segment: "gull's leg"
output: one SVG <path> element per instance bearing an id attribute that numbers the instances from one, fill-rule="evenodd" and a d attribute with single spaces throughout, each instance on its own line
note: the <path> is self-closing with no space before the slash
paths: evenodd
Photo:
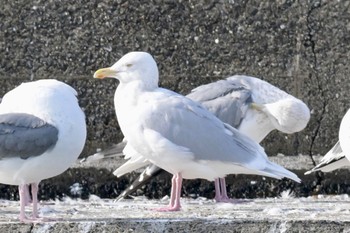
<path id="1" fill-rule="evenodd" d="M 232 199 L 228 197 L 227 192 L 226 183 L 225 178 L 218 178 L 220 179 L 215 179 L 215 187 L 216 191 L 215 200 L 216 202 L 233 203 L 240 203 L 245 202 L 236 199 Z M 220 193 L 217 196 L 218 189 Z"/>
<path id="2" fill-rule="evenodd" d="M 28 206 L 32 201 L 29 190 L 29 185 L 25 184 L 27 185 L 23 185 L 25 190 L 23 191 L 25 191 L 24 196 L 25 200 L 23 201 L 25 201 L 25 205 Z"/>
<path id="3" fill-rule="evenodd" d="M 172 182 L 171 194 L 170 201 L 169 205 L 166 207 L 156 209 L 154 210 L 161 211 L 176 211 L 180 210 L 181 206 L 180 204 L 180 200 L 182 184 L 182 177 L 180 173 L 176 173 L 178 174 L 173 175 Z"/>
<path id="4" fill-rule="evenodd" d="M 33 183 L 31 185 L 32 199 L 32 203 L 33 207 L 32 205 L 33 210 L 32 208 L 33 219 L 37 219 L 39 218 L 38 213 L 38 200 L 37 196 L 38 192 L 38 183 Z"/>
<path id="5" fill-rule="evenodd" d="M 54 219 L 39 217 L 38 210 L 38 197 L 39 183 L 31 183 L 32 202 L 32 217 L 30 220 L 30 222 L 37 223 L 47 222 L 53 220 L 55 220 Z"/>
<path id="6" fill-rule="evenodd" d="M 170 208 L 174 205 L 176 192 L 176 187 L 177 189 L 176 184 L 177 186 L 176 181 L 176 175 L 173 175 L 172 180 L 172 184 L 170 198 L 169 208 Z"/>
<path id="7" fill-rule="evenodd" d="M 182 187 L 182 177 L 181 173 L 177 173 L 176 177 L 176 181 L 175 182 L 177 183 L 175 193 L 175 199 L 172 208 L 168 211 L 179 211 L 181 208 L 180 200 Z"/>
<path id="8" fill-rule="evenodd" d="M 26 198 L 26 193 L 28 190 L 28 189 L 27 185 L 23 184 L 25 185 L 20 184 L 19 187 L 20 206 L 20 211 L 19 220 L 22 222 L 26 222 L 28 220 L 25 214 Z"/>
<path id="9" fill-rule="evenodd" d="M 25 214 L 25 207 L 27 199 L 26 198 L 26 192 L 28 192 L 28 185 L 19 185 L 20 205 L 20 214 L 19 219 L 21 222 L 28 223 L 39 223 L 49 221 L 51 219 L 39 218 L 38 213 L 38 201 L 37 197 L 38 191 L 38 183 L 32 183 L 31 185 L 33 209 L 32 210 L 32 218 L 28 218 Z"/>
<path id="10" fill-rule="evenodd" d="M 222 196 L 220 186 L 220 178 L 216 178 L 214 183 L 215 185 L 215 196 L 214 198 L 216 202 L 220 202 L 222 198 Z"/>
<path id="11" fill-rule="evenodd" d="M 225 178 L 219 178 L 220 181 L 221 193 L 222 191 L 221 196 L 223 200 L 229 200 L 230 200 L 230 199 L 227 194 L 227 190 Z"/>

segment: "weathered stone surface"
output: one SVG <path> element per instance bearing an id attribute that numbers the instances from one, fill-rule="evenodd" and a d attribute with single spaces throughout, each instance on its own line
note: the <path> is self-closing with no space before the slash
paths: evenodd
<path id="1" fill-rule="evenodd" d="M 306 198 L 294 198 L 284 194 L 284 197 L 248 200 L 244 200 L 240 203 L 230 204 L 218 204 L 204 198 L 192 199 L 182 198 L 182 210 L 177 212 L 159 212 L 152 210 L 166 204 L 169 200 L 157 201 L 143 199 L 123 201 L 116 203 L 110 200 L 100 199 L 93 197 L 88 201 L 74 200 L 43 202 L 40 211 L 41 215 L 52 220 L 45 223 L 33 224 L 19 224 L 17 219 L 18 204 L 14 202 L 2 202 L 1 210 L 5 210 L 0 217 L 0 232 L 85 232 L 208 232 L 311 232 L 349 232 L 350 226 L 348 211 L 349 207 L 349 199 L 348 195 L 332 196 L 318 196 Z"/>
<path id="2" fill-rule="evenodd" d="M 117 84 L 114 80 L 99 82 L 91 80 L 92 73 L 98 68 L 111 65 L 124 54 L 132 50 L 143 50 L 152 53 L 160 66 L 161 85 L 184 94 L 196 86 L 223 78 L 233 74 L 247 74 L 260 77 L 303 99 L 312 109 L 312 118 L 306 130 L 294 135 L 271 134 L 264 142 L 268 154 L 282 153 L 292 155 L 300 153 L 307 154 L 325 153 L 336 140 L 339 123 L 348 106 L 348 84 L 349 30 L 350 25 L 348 4 L 336 1 L 278 1 L 273 4 L 267 1 L 161 1 L 153 0 L 141 4 L 136 1 L 46 1 L 4 0 L 0 12 L 0 78 L 3 94 L 21 82 L 43 78 L 56 78 L 67 81 L 79 90 L 82 106 L 86 110 L 89 133 L 87 148 L 82 155 L 121 139 L 113 112 L 112 95 Z"/>

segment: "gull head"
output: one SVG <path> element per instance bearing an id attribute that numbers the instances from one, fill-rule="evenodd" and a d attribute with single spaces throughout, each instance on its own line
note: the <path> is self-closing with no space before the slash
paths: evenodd
<path id="1" fill-rule="evenodd" d="M 125 55 L 121 58 L 112 66 L 107 68 L 103 68 L 98 70 L 94 73 L 94 78 L 102 79 L 105 78 L 114 78 L 118 79 L 122 83 L 127 83 L 135 81 L 141 82 L 146 84 L 158 86 L 158 68 L 156 63 L 152 56 L 148 53 L 144 52 L 130 52 Z"/>
<path id="2" fill-rule="evenodd" d="M 309 121 L 310 117 L 310 111 L 306 104 L 301 101 L 297 99 L 284 99 L 273 103 L 258 105 L 260 104 L 253 104 L 253 108 L 264 112 L 269 118 L 274 127 L 278 130 L 284 133 L 291 134 L 303 130 L 306 126 Z"/>

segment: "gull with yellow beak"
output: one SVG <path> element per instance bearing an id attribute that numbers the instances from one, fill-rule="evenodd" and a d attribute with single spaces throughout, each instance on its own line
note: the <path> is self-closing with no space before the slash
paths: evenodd
<path id="1" fill-rule="evenodd" d="M 222 80 L 199 86 L 191 91 L 186 97 L 200 103 L 222 121 L 230 125 L 259 144 L 272 130 L 277 130 L 284 133 L 291 134 L 303 130 L 306 126 L 310 118 L 310 110 L 304 102 L 273 85 L 261 79 L 244 75 L 234 75 Z M 124 191 L 117 199 L 118 200 L 137 190 L 142 185 L 148 181 L 151 177 L 161 173 L 160 169 L 153 165 L 149 165 L 132 184 L 129 188 Z M 215 179 L 215 198 L 216 202 L 236 202 L 228 197 L 224 178 Z M 130 160 L 118 168 L 114 173 L 118 177 L 146 165 L 144 160 Z M 120 154 L 124 142 L 112 147 L 108 150 L 98 151 L 98 156 L 103 158 L 106 155 Z"/>
<path id="2" fill-rule="evenodd" d="M 120 81 L 115 94 L 114 101 L 118 122 L 127 143 L 124 153 L 132 159 L 144 159 L 173 174 L 171 196 L 169 206 L 158 210 L 165 211 L 175 211 L 180 209 L 180 199 L 182 179 L 193 179 L 200 178 L 213 181 L 228 174 L 256 174 L 280 179 L 286 177 L 300 183 L 300 180 L 295 174 L 268 160 L 263 148 L 257 143 L 229 125 L 222 122 L 200 104 L 190 99 L 169 90 L 158 87 L 158 69 L 156 63 L 150 54 L 143 52 L 132 52 L 125 55 L 110 68 L 101 69 L 95 72 L 94 77 L 101 79 L 107 77 L 115 78 Z"/>

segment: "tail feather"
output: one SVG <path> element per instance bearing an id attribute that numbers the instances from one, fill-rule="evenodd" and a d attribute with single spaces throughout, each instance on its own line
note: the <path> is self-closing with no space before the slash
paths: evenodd
<path id="1" fill-rule="evenodd" d="M 124 156 L 123 151 L 123 150 L 126 145 L 126 141 L 123 141 L 117 144 L 114 144 L 108 148 L 91 155 L 86 158 L 86 161 L 92 161 L 99 160 L 112 157 L 117 157 Z"/>
<path id="2" fill-rule="evenodd" d="M 149 165 L 139 176 L 132 184 L 119 195 L 116 199 L 116 201 L 118 201 L 126 197 L 134 192 L 140 187 L 151 180 L 154 177 L 166 171 L 164 171 L 164 170 L 152 164 L 153 165 Z"/>
<path id="3" fill-rule="evenodd" d="M 335 171 L 333 170 L 339 169 L 346 166 L 350 166 L 350 163 L 345 156 L 341 158 L 336 159 L 338 160 L 334 160 L 327 162 L 321 163 L 316 166 L 303 174 L 308 175 L 312 173 L 317 171 L 328 172 Z"/>
<path id="4" fill-rule="evenodd" d="M 305 175 L 311 174 L 313 172 L 319 171 L 326 172 L 330 172 L 337 169 L 347 166 L 350 166 L 350 162 L 349 161 L 346 157 L 344 152 L 343 152 L 339 142 L 339 140 L 333 147 L 322 159 L 320 163 L 310 170 L 306 172 L 305 171 Z"/>
<path id="5" fill-rule="evenodd" d="M 136 157 L 138 158 L 132 158 L 130 159 L 125 163 L 116 169 L 113 173 L 114 176 L 120 177 L 137 169 L 141 168 L 150 164 L 150 162 L 141 157 Z"/>
<path id="6" fill-rule="evenodd" d="M 269 175 L 268 176 L 279 179 L 286 178 L 288 178 L 295 181 L 296 182 L 300 183 L 301 181 L 301 179 L 294 173 L 290 171 L 275 163 L 268 161 L 269 166 L 262 171 L 265 172 Z"/>

